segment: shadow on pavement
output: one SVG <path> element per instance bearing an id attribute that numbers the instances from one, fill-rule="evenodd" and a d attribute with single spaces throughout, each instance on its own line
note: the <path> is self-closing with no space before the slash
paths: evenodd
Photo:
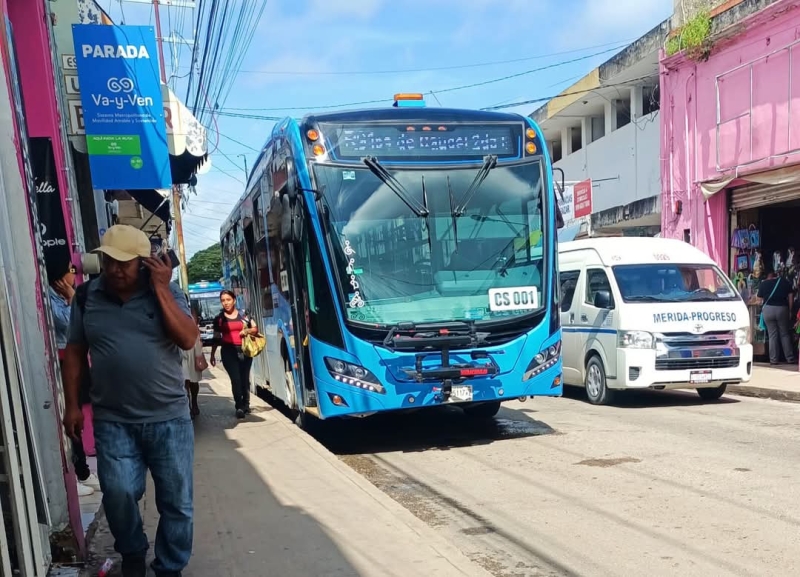
<path id="1" fill-rule="evenodd" d="M 740 403 L 740 400 L 730 396 L 725 396 L 715 401 L 702 400 L 694 390 L 641 390 L 617 391 L 610 406 L 619 408 L 632 409 L 650 409 L 670 407 L 688 407 L 708 405 L 728 405 Z M 583 388 L 569 386 L 564 388 L 564 398 L 582 401 L 588 404 L 586 392 Z"/>
<path id="2" fill-rule="evenodd" d="M 321 575 L 354 576 L 360 575 L 316 520 L 299 509 L 281 504 L 270 489 L 268 472 L 259 471 L 253 464 L 259 460 L 259 450 L 265 443 L 280 442 L 269 435 L 275 425 L 259 415 L 258 411 L 270 412 L 270 408 L 256 407 L 253 414 L 243 421 L 235 419 L 232 399 L 215 394 L 206 384 L 210 379 L 206 379 L 201 385 L 199 402 L 202 413 L 195 419 L 195 519 L 194 552 L 189 565 L 183 573 L 184 577 L 238 577 L 272 575 Z M 120 575 L 119 558 L 113 551 L 113 542 L 104 519 L 100 518 L 93 542 L 89 544 L 90 559 L 83 576 L 96 576 L 99 567 L 108 556 L 116 560 L 113 575 Z M 145 529 L 151 541 L 150 561 L 157 520 L 152 489 L 150 484 L 143 504 Z"/>
<path id="3" fill-rule="evenodd" d="M 401 411 L 376 415 L 362 419 L 332 420 L 319 423 L 313 432 L 318 441 L 335 454 L 343 455 L 364 454 L 399 451 L 406 452 L 418 452 L 432 450 L 446 450 L 468 446 L 487 445 L 497 441 L 522 438 L 556 433 L 549 425 L 532 418 L 521 411 L 503 407 L 495 418 L 483 420 L 471 418 L 458 408 L 450 406 L 429 408 L 412 412 Z"/>

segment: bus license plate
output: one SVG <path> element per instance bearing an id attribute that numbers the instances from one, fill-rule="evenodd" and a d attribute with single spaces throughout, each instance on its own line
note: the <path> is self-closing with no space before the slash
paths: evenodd
<path id="1" fill-rule="evenodd" d="M 712 380 L 712 372 L 709 370 L 702 371 L 692 371 L 690 374 L 690 382 L 693 384 L 701 384 L 710 383 Z"/>
<path id="2" fill-rule="evenodd" d="M 464 385 L 458 385 L 456 386 L 452 386 L 450 400 L 452 402 L 467 402 L 472 401 L 473 393 L 472 386 Z"/>

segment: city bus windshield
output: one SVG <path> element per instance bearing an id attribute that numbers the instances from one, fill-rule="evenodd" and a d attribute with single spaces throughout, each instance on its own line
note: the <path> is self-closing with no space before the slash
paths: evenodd
<path id="1" fill-rule="evenodd" d="M 346 168 L 319 164 L 314 166 L 317 188 L 323 192 L 323 214 L 348 320 L 388 325 L 404 322 L 491 321 L 533 313 L 543 306 L 543 219 L 542 215 L 543 179 L 539 160 L 526 163 L 441 170 L 420 168 L 399 170 L 366 164 L 363 168 Z"/>
<path id="2" fill-rule="evenodd" d="M 190 295 L 190 300 L 196 303 L 199 313 L 199 322 L 209 322 L 221 311 L 221 306 L 218 292 L 213 293 L 203 294 L 194 294 Z"/>

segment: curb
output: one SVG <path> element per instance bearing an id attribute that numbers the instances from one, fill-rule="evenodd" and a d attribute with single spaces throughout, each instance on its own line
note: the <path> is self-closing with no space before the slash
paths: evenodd
<path id="1" fill-rule="evenodd" d="M 794 391 L 775 389 L 769 389 L 760 387 L 744 385 L 729 385 L 726 392 L 728 394 L 752 398 L 768 399 L 778 401 L 800 403 L 800 391 Z"/>
<path id="2" fill-rule="evenodd" d="M 490 573 L 474 563 L 458 548 L 436 532 L 430 527 L 343 462 L 309 434 L 288 420 L 284 415 L 276 415 L 275 422 L 289 433 L 302 439 L 311 449 L 325 460 L 338 473 L 347 479 L 361 491 L 366 494 L 428 543 L 460 573 L 470 577 L 491 577 Z M 230 387 L 224 378 L 220 378 L 215 374 L 216 379 L 206 384 L 213 389 L 222 385 L 229 391 Z M 251 395 L 251 404 L 271 406 L 259 398 Z M 208 369 L 212 374 L 220 369 Z"/>

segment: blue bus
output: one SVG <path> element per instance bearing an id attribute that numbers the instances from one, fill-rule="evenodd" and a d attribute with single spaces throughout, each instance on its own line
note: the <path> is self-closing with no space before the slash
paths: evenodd
<path id="1" fill-rule="evenodd" d="M 531 119 L 513 114 L 424 107 L 422 95 L 399 95 L 391 108 L 306 115 L 300 122 L 289 118 L 276 124 L 249 176 L 245 193 L 221 228 L 224 284 L 236 293 L 240 306 L 259 319 L 268 345 L 254 363 L 254 385 L 284 402 L 302 420 L 371 415 L 383 411 L 423 408 L 453 404 L 475 418 L 492 418 L 503 401 L 534 396 L 559 396 L 563 393 L 556 232 L 561 220 L 556 199 L 552 165 L 541 130 Z"/>
<path id="2" fill-rule="evenodd" d="M 213 341 L 213 333 L 212 322 L 215 316 L 220 312 L 221 308 L 219 297 L 223 286 L 221 282 L 217 281 L 202 281 L 188 285 L 188 293 L 191 305 L 198 311 L 198 325 L 200 330 L 202 342 L 204 346 L 210 346 Z"/>

